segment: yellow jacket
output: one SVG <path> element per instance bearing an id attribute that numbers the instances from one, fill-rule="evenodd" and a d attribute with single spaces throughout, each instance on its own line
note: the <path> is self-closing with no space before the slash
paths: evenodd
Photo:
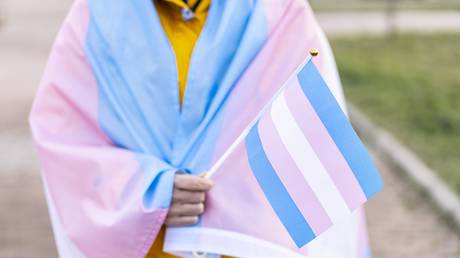
<path id="1" fill-rule="evenodd" d="M 211 0 L 202 0 L 196 11 L 194 19 L 187 21 L 183 21 L 181 9 L 188 6 L 181 0 L 154 0 L 155 5 L 160 18 L 161 23 L 166 34 L 174 51 L 176 58 L 178 72 L 179 90 L 180 101 L 182 102 L 185 91 L 188 71 L 190 61 L 195 44 L 205 23 L 207 16 Z M 198 0 L 189 0 L 189 5 L 192 6 Z"/>

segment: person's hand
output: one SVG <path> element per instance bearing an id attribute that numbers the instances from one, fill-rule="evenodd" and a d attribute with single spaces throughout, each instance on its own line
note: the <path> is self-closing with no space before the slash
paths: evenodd
<path id="1" fill-rule="evenodd" d="M 175 176 L 172 202 L 166 219 L 165 224 L 169 226 L 181 226 L 195 224 L 199 221 L 199 216 L 204 212 L 205 208 L 204 204 L 205 198 L 205 194 L 213 185 L 212 181 L 202 177 L 179 173 Z"/>

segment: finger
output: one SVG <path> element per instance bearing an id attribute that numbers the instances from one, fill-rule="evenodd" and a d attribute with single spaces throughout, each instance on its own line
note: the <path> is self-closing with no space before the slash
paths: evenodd
<path id="1" fill-rule="evenodd" d="M 175 177 L 175 187 L 183 190 L 196 191 L 207 191 L 211 189 L 213 185 L 212 181 L 208 179 L 203 178 L 196 176 L 184 174 L 177 174 Z"/>
<path id="2" fill-rule="evenodd" d="M 204 211 L 204 204 L 202 203 L 197 203 L 195 204 L 174 204 L 170 207 L 169 214 L 171 214 L 171 216 L 196 216 L 202 214 Z"/>
<path id="3" fill-rule="evenodd" d="M 169 226 L 179 226 L 192 225 L 198 223 L 199 218 L 197 217 L 199 216 L 171 216 L 166 219 L 165 224 Z"/>
<path id="4" fill-rule="evenodd" d="M 183 203 L 203 203 L 205 200 L 205 192 L 201 192 L 195 191 L 195 192 L 183 190 L 176 188 L 175 187 L 173 194 L 173 200 L 174 202 Z"/>

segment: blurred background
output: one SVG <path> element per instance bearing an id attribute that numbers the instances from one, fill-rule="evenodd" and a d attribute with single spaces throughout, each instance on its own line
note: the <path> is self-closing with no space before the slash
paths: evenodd
<path id="1" fill-rule="evenodd" d="M 459 197 L 460 190 L 460 0 L 311 0 L 312 5 L 322 26 L 328 35 L 335 53 L 348 101 L 360 110 L 376 125 L 387 131 L 412 151 L 440 178 L 443 185 Z M 53 241 L 36 158 L 27 125 L 27 115 L 54 37 L 72 1 L 68 0 L 0 0 L 0 149 L 4 150 L 0 158 L 0 258 L 27 257 L 45 258 L 57 256 Z M 435 201 L 429 198 L 425 191 L 395 165 L 376 154 L 375 159 L 381 169 L 387 188 L 366 206 L 372 247 L 375 258 L 460 258 L 460 242 L 458 226 L 453 219 L 445 216 Z"/>

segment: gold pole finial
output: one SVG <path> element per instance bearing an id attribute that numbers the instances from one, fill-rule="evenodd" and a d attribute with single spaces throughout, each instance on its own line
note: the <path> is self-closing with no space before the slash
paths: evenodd
<path id="1" fill-rule="evenodd" d="M 310 55 L 314 57 L 318 56 L 319 52 L 318 49 L 314 48 L 311 48 L 309 52 L 310 52 Z"/>

